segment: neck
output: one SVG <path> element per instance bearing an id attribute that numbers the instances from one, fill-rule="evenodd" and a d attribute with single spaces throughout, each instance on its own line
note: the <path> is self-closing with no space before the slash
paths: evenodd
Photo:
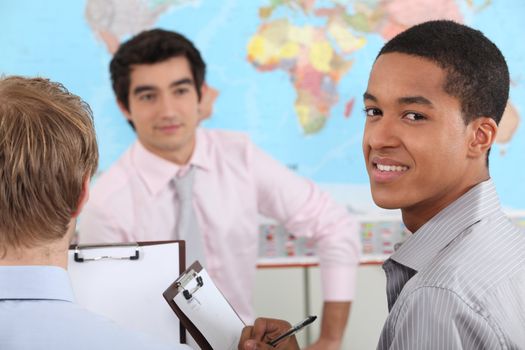
<path id="1" fill-rule="evenodd" d="M 463 186 L 458 186 L 455 191 L 451 190 L 443 194 L 442 198 L 438 200 L 432 198 L 432 204 L 428 205 L 425 203 L 418 203 L 410 207 L 405 208 L 401 208 L 403 223 L 412 234 L 429 221 L 436 215 L 477 185 L 489 179 L 490 177 L 487 171 L 483 176 L 479 176 L 471 181 L 464 182 Z"/>
<path id="2" fill-rule="evenodd" d="M 6 254 L 0 257 L 0 266 L 57 266 L 67 270 L 68 258 L 68 251 L 69 245 L 75 225 L 74 224 L 74 219 L 70 224 L 70 228 L 63 238 L 54 241 L 36 245 L 29 247 L 24 246 L 15 248 L 7 248 Z"/>
<path id="3" fill-rule="evenodd" d="M 195 146 L 195 142 L 193 142 L 191 146 L 186 149 L 182 149 L 171 153 L 166 155 L 165 159 L 180 166 L 182 166 L 188 164 L 193 154 Z"/>
<path id="4" fill-rule="evenodd" d="M 188 164 L 194 152 L 196 143 L 196 137 L 197 136 L 193 135 L 192 139 L 183 145 L 179 147 L 173 147 L 164 149 L 154 148 L 151 147 L 146 143 L 139 140 L 144 148 L 151 153 L 163 159 L 181 166 Z"/>

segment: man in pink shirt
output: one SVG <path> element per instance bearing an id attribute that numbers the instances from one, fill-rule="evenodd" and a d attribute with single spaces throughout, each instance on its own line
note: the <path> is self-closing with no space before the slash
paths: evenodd
<path id="1" fill-rule="evenodd" d="M 156 29 L 143 32 L 121 45 L 110 64 L 111 78 L 119 107 L 136 132 L 138 139 L 109 170 L 97 180 L 80 222 L 80 242 L 85 243 L 117 242 L 178 239 L 177 224 L 180 205 L 174 179 L 182 177 L 191 170 L 194 175 L 191 199 L 198 232 L 184 232 L 197 235 L 202 245 L 207 270 L 234 308 L 247 323 L 253 321 L 252 294 L 257 258 L 259 216 L 263 215 L 275 219 L 296 235 L 316 240 L 320 261 L 324 300 L 321 337 L 310 349 L 339 349 L 355 288 L 355 277 L 360 249 L 357 224 L 342 206 L 338 205 L 312 182 L 295 174 L 256 147 L 247 136 L 240 133 L 198 128 L 199 123 L 206 115 L 203 99 L 207 92 L 205 81 L 205 65 L 198 51 L 189 40 L 177 33 Z"/>

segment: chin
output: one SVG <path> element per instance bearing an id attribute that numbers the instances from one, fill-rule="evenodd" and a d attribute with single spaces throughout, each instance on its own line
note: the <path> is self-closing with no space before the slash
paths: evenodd
<path id="1" fill-rule="evenodd" d="M 392 198 L 392 196 L 384 196 L 374 195 L 372 192 L 372 197 L 375 204 L 381 208 L 386 209 L 399 209 L 403 206 L 402 205 L 396 198 Z"/>

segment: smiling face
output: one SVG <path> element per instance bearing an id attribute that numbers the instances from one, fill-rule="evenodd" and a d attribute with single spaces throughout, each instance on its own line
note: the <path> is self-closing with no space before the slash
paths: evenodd
<path id="1" fill-rule="evenodd" d="M 168 59 L 159 63 L 134 65 L 130 74 L 129 111 L 121 105 L 121 109 L 129 121 L 133 122 L 138 138 L 142 145 L 151 152 L 167 160 L 180 164 L 184 164 L 188 162 L 194 149 L 196 129 L 200 120 L 199 113 L 199 99 L 188 61 L 185 57 L 181 56 Z"/>
<path id="2" fill-rule="evenodd" d="M 374 64 L 364 98 L 366 115 L 366 122 L 363 140 L 363 149 L 371 186 L 372 196 L 378 206 L 390 209 L 401 208 L 405 224 L 410 230 L 414 231 L 473 186 L 479 178 L 488 175 L 478 154 L 472 151 L 473 140 L 477 139 L 475 129 L 478 122 L 465 124 L 462 117 L 459 99 L 447 94 L 443 88 L 447 73 L 437 65 L 427 59 L 400 53 L 388 53 L 380 56 Z"/>

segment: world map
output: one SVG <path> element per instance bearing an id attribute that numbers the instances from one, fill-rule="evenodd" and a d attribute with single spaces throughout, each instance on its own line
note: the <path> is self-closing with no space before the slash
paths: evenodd
<path id="1" fill-rule="evenodd" d="M 384 42 L 410 26 L 431 19 L 448 18 L 480 29 L 500 47 L 507 59 L 511 74 L 511 98 L 500 127 L 497 140 L 491 155 L 491 173 L 497 184 L 505 207 L 517 210 L 525 209 L 524 162 L 524 136 L 520 123 L 525 106 L 525 90 L 523 83 L 525 45 L 515 41 L 525 34 L 520 16 L 525 12 L 525 1 L 460 0 L 323 0 L 208 1 L 202 0 L 101 0 L 41 2 L 34 0 L 21 0 L 0 4 L 0 18 L 4 32 L 0 39 L 0 70 L 1 74 L 43 75 L 62 82 L 74 92 L 86 99 L 93 109 L 101 151 L 101 171 L 107 169 L 133 141 L 135 136 L 116 107 L 108 76 L 108 62 L 121 42 L 144 29 L 159 27 L 179 31 L 194 41 L 208 63 L 207 82 L 219 92 L 212 117 L 204 123 L 204 127 L 232 129 L 248 133 L 256 144 L 299 173 L 336 191 L 340 199 L 358 211 L 365 207 L 363 196 L 369 189 L 360 145 L 364 121 L 362 99 L 371 65 Z"/>

